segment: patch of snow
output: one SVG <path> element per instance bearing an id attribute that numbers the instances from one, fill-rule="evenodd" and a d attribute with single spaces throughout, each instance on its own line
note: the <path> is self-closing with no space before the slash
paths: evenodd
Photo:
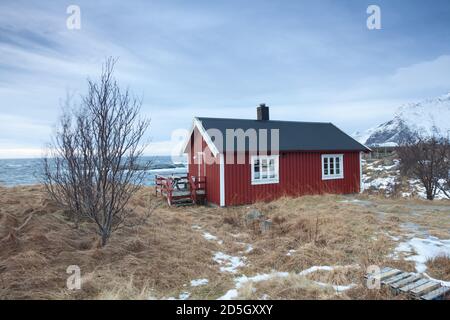
<path id="1" fill-rule="evenodd" d="M 184 292 L 179 295 L 179 300 L 186 300 L 190 297 L 190 293 L 188 292 Z"/>
<path id="2" fill-rule="evenodd" d="M 371 201 L 367 200 L 352 199 L 350 200 L 341 200 L 336 202 L 341 203 L 351 203 L 360 205 L 365 206 L 369 206 L 373 204 Z"/>
<path id="3" fill-rule="evenodd" d="M 202 228 L 198 225 L 192 225 L 192 229 L 199 230 Z"/>
<path id="4" fill-rule="evenodd" d="M 170 297 L 166 299 L 168 300 L 186 300 L 190 297 L 190 293 L 188 292 L 184 292 L 179 295 L 178 299 L 174 297 Z"/>
<path id="5" fill-rule="evenodd" d="M 415 268 L 418 273 L 424 273 L 427 269 L 426 265 L 426 261 L 441 255 L 445 255 L 450 256 L 450 240 L 441 240 L 436 237 L 430 236 L 424 239 L 420 238 L 413 238 L 405 242 L 400 243 L 395 249 L 394 252 L 398 257 L 398 253 L 405 253 L 409 255 L 405 260 L 415 262 Z"/>
<path id="6" fill-rule="evenodd" d="M 237 272 L 237 268 L 245 266 L 245 264 L 243 260 L 245 260 L 245 257 L 230 256 L 222 252 L 216 252 L 213 257 L 213 260 L 219 264 L 224 266 L 220 266 L 220 271 L 225 272 L 235 273 Z"/>
<path id="7" fill-rule="evenodd" d="M 430 276 L 426 273 L 423 273 L 428 279 L 438 282 L 443 286 L 445 286 L 450 287 L 450 281 L 445 281 L 436 279 Z"/>
<path id="8" fill-rule="evenodd" d="M 266 281 L 273 278 L 280 277 L 286 277 L 290 274 L 286 272 L 273 272 L 275 273 L 267 274 L 256 274 L 258 275 L 252 277 L 248 277 L 244 275 L 240 277 L 234 279 L 235 283 L 235 288 L 229 290 L 222 296 L 217 299 L 219 300 L 229 300 L 236 299 L 238 296 L 238 290 L 245 284 L 251 282 L 257 282 Z"/>
<path id="9" fill-rule="evenodd" d="M 255 283 L 263 281 L 267 281 L 274 278 L 285 278 L 289 276 L 289 272 L 273 272 L 269 274 L 258 274 L 254 276 L 250 277 L 243 275 L 234 279 L 235 284 L 235 288 L 229 290 L 222 296 L 217 299 L 219 300 L 229 300 L 236 299 L 239 295 L 238 291 L 246 284 L 251 282 Z M 320 270 L 329 271 L 346 268 L 359 268 L 359 265 L 350 265 L 346 266 L 314 266 L 303 271 L 295 275 L 304 276 L 309 274 Z M 353 288 L 357 284 L 341 285 L 334 285 L 326 283 L 310 280 L 312 282 L 322 287 L 331 287 L 338 293 Z M 262 297 L 268 297 L 266 294 Z"/>
<path id="10" fill-rule="evenodd" d="M 357 268 L 359 268 L 359 265 L 348 265 L 344 266 L 314 266 L 304 270 L 297 274 L 304 276 L 313 273 L 317 271 L 330 271 L 342 269 Z"/>
<path id="11" fill-rule="evenodd" d="M 230 289 L 222 296 L 217 299 L 218 300 L 233 300 L 237 298 L 238 296 L 238 290 L 236 289 Z"/>
<path id="12" fill-rule="evenodd" d="M 400 160 L 394 159 L 392 165 L 384 165 L 379 162 L 373 162 L 364 165 L 364 171 L 362 178 L 364 189 L 368 190 L 371 189 L 382 190 L 388 195 L 394 190 L 395 186 L 400 185 L 400 169 L 399 171 Z M 407 179 L 404 184 L 402 182 L 402 188 L 407 188 L 400 194 L 405 198 L 409 198 L 416 195 L 421 198 L 426 199 L 426 191 L 419 179 Z M 435 196 L 436 199 L 447 199 L 446 195 L 442 191 L 438 189 Z M 374 172 L 383 173 L 383 177 L 374 178 Z"/>
<path id="13" fill-rule="evenodd" d="M 390 238 L 391 240 L 395 241 L 399 241 L 400 239 L 400 237 L 389 235 L 391 234 L 386 233 L 386 236 Z"/>
<path id="14" fill-rule="evenodd" d="M 207 232 L 205 232 L 204 231 L 203 236 L 206 240 L 214 241 L 212 240 L 216 240 L 219 239 L 215 236 Z"/>
<path id="15" fill-rule="evenodd" d="M 322 287 L 331 287 L 338 293 L 348 290 L 356 286 L 357 285 L 353 283 L 348 285 L 333 285 L 326 283 L 315 281 L 314 281 L 316 284 Z"/>
<path id="16" fill-rule="evenodd" d="M 376 178 L 368 182 L 364 182 L 364 188 L 367 189 L 371 188 L 372 187 L 378 189 L 386 189 L 390 188 L 395 184 L 396 178 L 395 176 L 389 176 L 381 178 L 383 177 Z"/>
<path id="17" fill-rule="evenodd" d="M 291 251 L 290 249 L 286 255 L 288 256 L 292 256 L 291 255 L 296 252 L 296 250 L 291 249 Z"/>
<path id="18" fill-rule="evenodd" d="M 194 287 L 200 286 L 208 284 L 209 280 L 205 278 L 201 279 L 199 279 L 191 280 L 190 284 L 193 288 Z"/>
<path id="19" fill-rule="evenodd" d="M 251 253 L 249 252 L 253 251 L 254 247 L 253 249 L 252 245 L 248 244 L 246 250 L 243 252 L 247 253 Z"/>

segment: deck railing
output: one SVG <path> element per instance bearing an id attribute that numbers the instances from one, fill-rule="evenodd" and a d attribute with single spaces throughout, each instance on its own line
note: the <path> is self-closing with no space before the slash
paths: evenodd
<path id="1" fill-rule="evenodd" d="M 155 175 L 155 191 L 156 195 L 160 194 L 166 197 L 169 205 L 171 205 L 176 201 L 182 201 L 188 199 L 192 200 L 192 202 L 196 204 L 200 204 L 204 202 L 206 193 L 206 177 L 184 176 L 167 176 Z"/>
<path id="2" fill-rule="evenodd" d="M 173 180 L 171 177 L 167 177 L 159 175 L 155 175 L 155 191 L 156 195 L 158 195 L 158 191 L 162 196 L 166 196 L 169 204 L 170 206 L 172 202 L 173 188 Z"/>
<path id="3" fill-rule="evenodd" d="M 204 201 L 206 194 L 206 176 L 190 176 L 189 179 L 189 184 L 191 193 L 191 197 L 194 202 L 194 203 L 199 204 Z"/>

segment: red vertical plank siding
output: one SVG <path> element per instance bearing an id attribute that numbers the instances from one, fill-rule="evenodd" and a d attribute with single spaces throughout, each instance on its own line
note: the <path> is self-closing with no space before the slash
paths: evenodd
<path id="1" fill-rule="evenodd" d="M 215 159 L 214 163 L 206 163 L 206 199 L 208 203 L 212 203 L 220 206 L 220 174 L 219 155 L 213 159 Z M 198 176 L 198 164 L 194 160 L 194 156 L 196 156 L 197 152 L 202 151 L 206 153 L 204 154 L 209 154 L 210 152 L 209 148 L 201 135 L 195 127 L 195 129 L 190 140 L 190 148 L 188 156 L 188 176 Z M 194 143 L 195 139 L 201 139 L 201 145 L 202 150 L 194 150 Z"/>
<path id="2" fill-rule="evenodd" d="M 332 152 L 288 152 L 280 154 L 279 163 L 279 184 L 273 184 L 251 185 L 251 171 L 249 158 L 246 154 L 246 164 L 229 164 L 225 164 L 225 203 L 227 206 L 253 203 L 259 201 L 269 201 L 285 195 L 288 196 L 298 196 L 302 195 L 330 193 L 337 194 L 347 194 L 359 192 L 360 184 L 360 175 L 359 152 L 354 152 L 334 151 Z M 322 180 L 321 157 L 322 154 L 344 154 L 344 178 L 333 180 Z"/>

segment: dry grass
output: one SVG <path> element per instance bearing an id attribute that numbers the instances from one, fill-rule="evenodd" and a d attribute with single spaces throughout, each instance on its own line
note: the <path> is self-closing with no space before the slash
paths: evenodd
<path id="1" fill-rule="evenodd" d="M 446 281 L 450 281 L 450 257 L 448 256 L 438 256 L 434 258 L 427 261 L 426 264 L 428 268 L 428 274 L 433 277 L 437 279 L 445 280 Z"/>
<path id="2" fill-rule="evenodd" d="M 169 215 L 166 210 L 156 210 L 147 223 L 134 228 L 123 228 L 113 235 L 109 244 L 104 248 L 99 247 L 91 225 L 85 222 L 76 230 L 56 206 L 44 198 L 41 187 L 24 187 L 1 190 L 0 233 L 0 298 L 39 299 L 70 298 L 134 298 L 169 295 L 180 290 L 187 279 L 206 277 L 212 282 L 221 282 L 220 276 L 211 264 L 211 251 L 215 249 L 215 244 L 206 242 L 199 233 L 191 232 L 192 219 L 176 209 Z M 79 265 L 83 276 L 83 290 L 73 292 L 66 290 L 66 268 L 70 265 Z M 149 190 L 143 190 L 135 199 L 133 205 L 136 205 L 136 219 L 145 212 Z M 33 216 L 21 230 L 16 230 L 29 215 Z"/>
<path id="3" fill-rule="evenodd" d="M 0 299 L 144 299 L 176 297 L 183 292 L 189 292 L 192 299 L 216 299 L 234 286 L 234 277 L 243 274 L 249 276 L 276 271 L 290 272 L 290 277 L 246 284 L 240 291 L 240 298 L 261 298 L 266 296 L 275 299 L 394 299 L 389 292 L 365 289 L 363 279 L 365 268 L 370 265 L 391 266 L 413 272 L 414 264 L 403 260 L 397 261 L 387 257 L 397 243 L 387 235 L 401 236 L 406 232 L 399 225 L 411 221 L 442 235 L 450 224 L 450 217 L 434 207 L 447 204 L 435 203 L 429 208 L 427 202 L 364 196 L 359 196 L 360 201 L 368 201 L 366 205 L 342 201 L 355 198 L 330 195 L 280 199 L 274 202 L 225 209 L 206 207 L 168 208 L 163 200 L 153 197 L 153 188 L 143 188 L 132 200 L 136 221 L 146 214 L 147 208 L 157 203 L 159 207 L 145 224 L 133 228 L 126 227 L 117 232 L 106 247 L 101 248 L 90 223 L 82 223 L 76 230 L 61 209 L 46 199 L 41 186 L 0 188 Z M 246 258 L 245 267 L 239 268 L 236 275 L 219 271 L 219 265 L 212 260 L 215 251 Z M 258 226 L 246 223 L 246 214 L 252 208 L 258 209 L 274 223 L 271 230 L 262 234 Z M 70 265 L 80 266 L 83 279 L 82 290 L 70 291 L 66 289 L 66 268 Z M 328 272 L 317 272 L 301 278 L 296 273 L 315 265 L 360 265 L 359 269 L 350 268 Z M 354 288 L 338 295 L 331 287 L 319 287 L 315 281 L 338 285 L 358 284 Z M 189 281 L 205 277 L 210 282 L 205 286 L 191 287 Z M 428 218 L 420 214 L 412 214 L 411 205 L 423 206 Z M 207 232 L 217 237 L 217 241 L 204 239 L 203 232 Z M 253 250 L 248 250 L 250 244 Z"/>
<path id="4" fill-rule="evenodd" d="M 240 299 L 280 299 L 284 300 L 301 299 L 305 300 L 320 299 L 334 299 L 339 298 L 335 291 L 332 287 L 326 287 L 320 286 L 304 277 L 293 274 L 291 274 L 287 277 L 270 279 L 271 280 L 254 283 L 248 283 L 240 289 Z"/>

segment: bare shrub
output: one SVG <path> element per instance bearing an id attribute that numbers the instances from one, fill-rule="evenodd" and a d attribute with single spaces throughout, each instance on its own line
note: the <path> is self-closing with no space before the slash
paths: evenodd
<path id="1" fill-rule="evenodd" d="M 403 142 L 397 150 L 398 155 L 401 161 L 400 166 L 401 173 L 405 176 L 419 180 L 424 187 L 426 192 L 426 196 L 428 200 L 433 200 L 439 188 L 443 188 L 445 191 L 445 186 L 448 182 L 450 166 L 449 157 L 449 144 L 447 139 L 443 138 L 438 138 L 438 135 L 428 138 L 424 138 L 417 134 L 415 137 Z M 444 184 L 442 181 L 448 181 Z"/>
<path id="2" fill-rule="evenodd" d="M 77 222 L 81 219 L 87 218 L 96 224 L 98 233 L 101 237 L 101 243 L 103 247 L 113 232 L 123 225 L 130 211 L 126 206 L 132 196 L 140 187 L 150 163 L 142 164 L 140 159 L 145 147 L 141 142 L 144 134 L 149 125 L 149 120 L 140 118 L 139 114 L 141 106 L 140 100 L 131 97 L 128 90 L 122 91 L 113 77 L 113 73 L 116 60 L 109 58 L 104 64 L 99 82 L 88 80 L 88 92 L 82 99 L 80 107 L 65 108 L 52 143 L 48 147 L 48 153 L 44 160 L 43 182 L 49 195 L 61 206 L 70 210 L 73 219 Z"/>

